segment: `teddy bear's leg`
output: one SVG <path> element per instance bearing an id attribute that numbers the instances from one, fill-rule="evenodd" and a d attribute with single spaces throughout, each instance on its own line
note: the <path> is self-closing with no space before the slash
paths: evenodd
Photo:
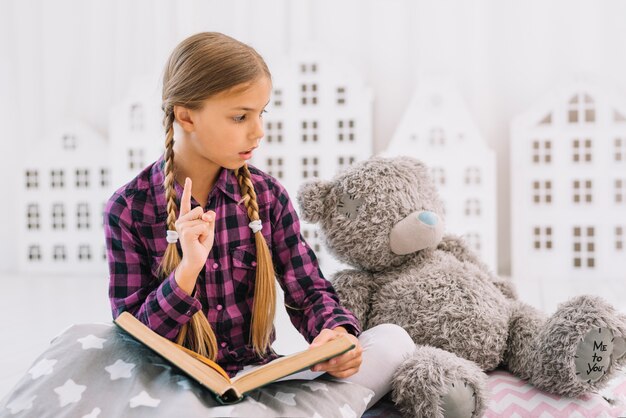
<path id="1" fill-rule="evenodd" d="M 392 386 L 392 397 L 395 403 L 404 416 L 411 417 L 445 418 L 476 417 L 482 416 L 487 403 L 486 376 L 475 363 L 457 356 L 449 352 L 429 346 L 416 346 L 415 350 L 398 369 L 394 376 Z"/>
<path id="2" fill-rule="evenodd" d="M 520 303 L 515 304 L 509 334 L 509 346 L 504 358 L 510 370 L 522 377 L 528 379 L 537 387 L 550 392 L 571 397 L 602 388 L 608 381 L 616 368 L 615 364 L 619 357 L 623 357 L 625 328 L 623 321 L 611 306 L 602 299 L 594 296 L 578 296 L 559 306 L 556 313 L 544 322 L 537 311 Z"/>

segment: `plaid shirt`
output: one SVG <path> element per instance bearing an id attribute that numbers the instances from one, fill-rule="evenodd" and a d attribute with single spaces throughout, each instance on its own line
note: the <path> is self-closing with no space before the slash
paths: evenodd
<path id="1" fill-rule="evenodd" d="M 164 187 L 163 155 L 159 160 L 147 167 L 134 179 L 114 193 L 107 203 L 104 215 L 105 232 L 110 279 L 109 294 L 114 319 L 123 311 L 130 312 L 157 333 L 171 340 L 175 339 L 181 327 L 199 310 L 203 310 L 215 332 L 218 344 L 217 362 L 233 377 L 246 364 L 265 363 L 277 357 L 270 349 L 263 359 L 256 355 L 249 341 L 256 268 L 256 248 L 245 206 L 241 201 L 240 189 L 234 171 L 222 169 L 204 210 L 214 210 L 216 214 L 214 243 L 205 265 L 198 278 L 193 298 L 178 286 L 172 273 L 162 281 L 158 281 L 158 269 L 166 248 L 166 203 Z M 352 313 L 341 306 L 332 285 L 323 276 L 314 253 L 301 236 L 299 220 L 286 191 L 274 178 L 250 166 L 251 178 L 256 191 L 260 218 L 263 223 L 262 232 L 271 251 L 278 281 L 285 293 L 285 303 L 294 309 L 287 309 L 292 323 L 310 343 L 323 328 L 343 326 L 354 335 L 360 334 L 360 325 Z M 178 202 L 182 195 L 182 187 L 175 183 Z M 200 205 L 192 198 L 192 208 Z M 179 242 L 178 251 L 182 253 Z"/>

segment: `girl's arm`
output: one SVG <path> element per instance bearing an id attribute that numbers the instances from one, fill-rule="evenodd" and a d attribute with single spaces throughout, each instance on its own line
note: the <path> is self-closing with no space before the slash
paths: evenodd
<path id="1" fill-rule="evenodd" d="M 155 332 L 172 341 L 177 335 L 181 326 L 189 321 L 192 315 L 202 308 L 200 302 L 185 292 L 176 282 L 173 272 L 161 281 L 153 275 L 150 266 L 151 258 L 135 227 L 127 199 L 117 192 L 107 202 L 104 215 L 104 226 L 110 277 L 109 294 L 113 319 L 126 310 L 131 313 Z M 149 240 L 162 237 L 144 237 Z M 165 239 L 165 229 L 162 238 Z"/>
<path id="2" fill-rule="evenodd" d="M 306 244 L 300 233 L 300 226 L 298 217 L 285 189 L 277 183 L 274 185 L 275 203 L 272 209 L 272 249 L 274 265 L 279 282 L 285 293 L 285 301 L 291 321 L 309 343 L 324 329 L 332 329 L 342 326 L 351 334 L 358 336 L 361 331 L 360 325 L 353 313 L 340 305 L 338 297 L 331 283 L 323 277 L 313 250 Z"/>

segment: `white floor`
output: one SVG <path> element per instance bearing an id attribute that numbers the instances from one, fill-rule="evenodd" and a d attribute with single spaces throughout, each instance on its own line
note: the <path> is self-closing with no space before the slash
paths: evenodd
<path id="1" fill-rule="evenodd" d="M 2 275 L 0 279 L 0 313 L 3 321 L 0 333 L 0 398 L 1 400 L 27 371 L 32 363 L 47 346 L 51 339 L 72 324 L 98 322 L 111 322 L 111 316 L 108 299 L 108 279 L 102 276 L 96 277 L 36 277 L 13 275 Z M 576 282 L 522 282 L 516 283 L 521 299 L 547 312 L 553 312 L 556 308 L 557 304 L 575 295 L 586 293 L 601 295 L 620 310 L 626 313 L 626 282 L 599 283 L 582 281 Z M 274 348 L 279 352 L 285 354 L 307 348 L 307 344 L 297 331 L 291 326 L 284 308 L 277 310 L 277 338 Z"/>

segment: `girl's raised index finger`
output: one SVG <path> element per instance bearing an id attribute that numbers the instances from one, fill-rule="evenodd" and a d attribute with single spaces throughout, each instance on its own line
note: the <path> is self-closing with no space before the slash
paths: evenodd
<path id="1" fill-rule="evenodd" d="M 187 213 L 191 211 L 191 195 L 192 181 L 188 176 L 185 181 L 183 193 L 181 198 L 180 211 L 179 217 L 186 215 Z"/>

